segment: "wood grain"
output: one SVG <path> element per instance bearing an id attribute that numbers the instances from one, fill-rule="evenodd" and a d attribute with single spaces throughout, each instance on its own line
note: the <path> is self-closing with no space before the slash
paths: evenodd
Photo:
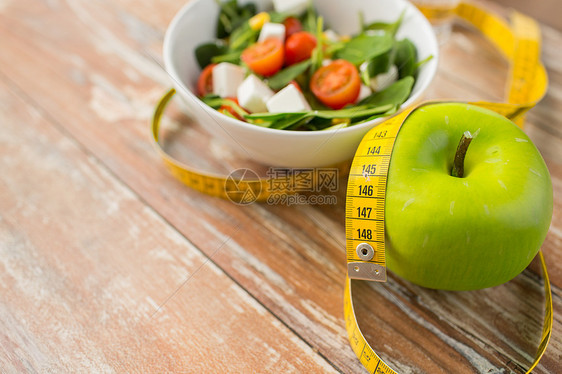
<path id="1" fill-rule="evenodd" d="M 10 254 L 2 263 L 0 320 L 4 334 L 0 344 L 9 355 L 0 365 L 8 371 L 40 371 L 51 366 L 55 371 L 202 372 L 230 371 L 224 365 L 232 360 L 234 372 L 268 372 L 274 366 L 278 371 L 321 372 L 336 370 L 352 374 L 363 370 L 349 347 L 343 321 L 345 175 L 342 171 L 336 206 L 238 206 L 190 191 L 170 177 L 150 145 L 148 123 L 155 103 L 170 83 L 160 64 L 161 44 L 165 27 L 182 4 L 169 0 L 157 3 L 145 1 L 4 1 L 0 11 L 2 105 L 3 131 L 0 164 L 12 171 L 3 175 L 1 196 L 3 251 Z M 400 372 L 519 372 L 530 362 L 541 333 L 543 287 L 535 271 L 527 270 L 513 281 L 493 289 L 464 293 L 433 292 L 392 277 L 386 286 L 362 283 L 353 286 L 359 320 L 369 340 Z M 560 288 L 562 284 L 562 139 L 558 117 L 562 105 L 559 43 L 562 35 L 544 26 L 544 60 L 551 78 L 548 95 L 530 114 L 526 130 L 544 155 L 552 175 L 556 209 L 544 249 L 554 287 L 555 334 L 537 373 L 557 373 L 562 353 Z M 444 50 L 438 75 L 427 98 L 501 100 L 508 66 L 483 38 L 460 25 Z M 237 167 L 249 165 L 263 173 L 267 167 L 250 164 L 235 150 L 227 149 L 173 107 L 166 118 L 166 146 L 175 156 L 192 164 L 225 173 Z M 178 288 L 204 261 L 208 261 L 185 287 Z M 43 297 L 18 291 L 27 284 Z M 45 181 L 37 184 L 30 175 L 41 175 Z M 206 345 L 195 336 L 222 344 Z M 90 322 L 104 320 L 103 328 Z M 49 157 L 59 160 L 55 169 Z"/>
<path id="2" fill-rule="evenodd" d="M 562 31 L 562 21 L 559 16 L 562 11 L 562 4 L 556 0 L 542 0 L 531 2 L 523 0 L 492 0 L 506 7 L 516 9 L 533 17 L 541 19 L 541 21 L 550 26 L 555 28 L 559 31 Z"/>
<path id="3" fill-rule="evenodd" d="M 20 97 L 21 93 L 2 85 L 0 89 L 0 112 L 4 121 L 0 138 L 0 156 L 3 174 L 0 186 L 0 295 L 0 342 L 1 346 L 0 367 L 2 372 L 143 372 L 150 371 L 200 373 L 213 365 L 214 370 L 226 372 L 270 372 L 274 369 L 284 372 L 335 372 L 334 368 L 211 261 L 108 170 L 72 140 L 63 135 Z M 227 241 L 215 246 L 215 251 L 222 250 Z M 246 344 L 236 344 L 243 335 Z"/>

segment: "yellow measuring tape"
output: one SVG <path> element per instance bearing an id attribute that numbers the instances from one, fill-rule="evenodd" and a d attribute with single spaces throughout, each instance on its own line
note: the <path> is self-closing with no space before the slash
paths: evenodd
<path id="1" fill-rule="evenodd" d="M 350 171 L 347 190 L 346 205 L 346 229 L 347 275 L 344 299 L 344 313 L 351 346 L 365 368 L 372 373 L 397 373 L 383 361 L 366 341 L 358 325 L 353 307 L 351 285 L 351 279 L 359 279 L 375 281 L 386 281 L 384 209 L 387 175 L 394 143 L 405 120 L 416 108 L 410 108 L 369 131 L 362 140 L 356 152 Z M 500 19 L 473 5 L 463 3 L 455 10 L 456 15 L 474 25 L 496 45 L 511 62 L 511 69 L 506 103 L 474 102 L 473 104 L 496 111 L 522 126 L 525 112 L 535 105 L 546 92 L 547 82 L 546 72 L 540 61 L 540 32 L 537 25 L 533 20 L 518 13 L 513 14 L 511 27 Z M 545 301 L 545 315 L 541 340 L 533 362 L 527 372 L 529 373 L 535 368 L 547 347 L 551 335 L 553 319 L 551 289 L 543 253 L 539 252 L 544 277 Z M 368 170 L 377 170 L 373 175 Z"/>
<path id="2" fill-rule="evenodd" d="M 345 289 L 344 306 L 345 320 L 351 346 L 365 368 L 372 373 L 397 373 L 374 352 L 359 329 L 353 307 L 351 287 L 351 279 L 360 279 L 386 282 L 385 240 L 384 213 L 387 175 L 395 140 L 404 121 L 417 108 L 408 108 L 397 115 L 388 119 L 368 132 L 360 143 L 350 169 L 346 200 L 346 245 L 348 272 Z M 523 127 L 525 113 L 541 99 L 547 89 L 547 74 L 540 60 L 540 31 L 535 21 L 519 13 L 514 13 L 509 24 L 502 19 L 472 4 L 462 2 L 453 11 L 456 16 L 472 25 L 483 33 L 511 64 L 505 103 L 479 102 L 470 103 L 495 111 Z M 175 93 L 173 88 L 159 101 L 153 117 L 152 130 L 154 145 L 172 174 L 186 185 L 199 191 L 215 197 L 227 198 L 238 203 L 265 201 L 274 193 L 294 193 L 295 189 L 284 181 L 267 180 L 259 178 L 234 178 L 206 172 L 185 165 L 168 155 L 159 143 L 159 130 L 164 110 Z M 551 335 L 553 319 L 551 289 L 545 262 L 541 250 L 539 256 L 543 270 L 545 297 L 545 313 L 542 337 L 534 360 L 528 372 L 535 368 L 547 347 Z M 431 17 L 434 10 L 422 8 L 422 12 Z M 362 215 L 362 209 L 369 209 L 370 215 Z M 273 192 L 271 185 L 277 186 Z M 284 186 L 282 192 L 278 186 Z"/>

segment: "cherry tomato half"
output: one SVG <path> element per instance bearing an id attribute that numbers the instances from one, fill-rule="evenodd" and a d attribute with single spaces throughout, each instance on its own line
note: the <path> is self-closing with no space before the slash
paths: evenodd
<path id="1" fill-rule="evenodd" d="M 286 40 L 285 47 L 285 65 L 291 65 L 305 60 L 311 57 L 313 51 L 317 44 L 316 38 L 311 34 L 304 31 L 300 31 L 292 35 Z"/>
<path id="2" fill-rule="evenodd" d="M 286 40 L 292 35 L 298 32 L 302 31 L 302 25 L 300 21 L 295 17 L 290 17 L 286 18 L 283 22 L 284 27 L 285 25 L 285 40 Z"/>
<path id="3" fill-rule="evenodd" d="M 284 50 L 283 43 L 279 40 L 275 38 L 270 38 L 252 45 L 251 45 L 242 52 L 241 57 L 242 61 L 244 61 L 252 71 L 260 75 L 267 76 L 273 75 L 280 70 L 283 64 L 284 56 Z"/>
<path id="4" fill-rule="evenodd" d="M 358 97 L 360 89 L 360 78 L 356 67 L 348 61 L 339 59 L 334 61 L 328 65 L 322 67 L 314 73 L 311 79 L 310 88 L 316 97 L 324 104 L 334 109 L 340 109 L 346 105 L 355 102 Z"/>
<path id="5" fill-rule="evenodd" d="M 212 70 L 216 64 L 210 64 L 204 68 L 199 77 L 197 84 L 197 88 L 199 96 L 204 96 L 210 93 L 212 93 L 213 89 L 213 81 Z"/>

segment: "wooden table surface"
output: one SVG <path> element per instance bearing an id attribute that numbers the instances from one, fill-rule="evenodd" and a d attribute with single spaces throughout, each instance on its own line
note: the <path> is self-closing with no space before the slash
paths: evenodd
<path id="1" fill-rule="evenodd" d="M 0 363 L 0 372 L 72 373 L 77 372 L 299 373 L 364 372 L 349 345 L 343 319 L 345 173 L 340 174 L 336 205 L 287 205 L 254 204 L 243 207 L 189 190 L 170 176 L 150 143 L 149 122 L 156 102 L 171 84 L 162 66 L 162 41 L 167 26 L 184 1 L 112 0 L 1 0 L 0 5 Z M 354 285 L 355 303 L 361 327 L 374 348 L 401 373 L 521 373 L 531 362 L 541 334 L 544 293 L 536 260 L 526 271 L 502 286 L 474 292 L 446 292 L 423 289 L 392 275 L 386 285 L 360 282 Z M 543 59 L 551 81 L 546 97 L 530 112 L 525 130 L 541 151 L 551 172 L 554 191 L 554 217 L 543 248 L 554 292 L 554 330 L 551 343 L 535 373 L 562 373 L 562 122 L 562 33 L 543 24 Z M 508 65 L 480 35 L 458 24 L 450 41 L 443 47 L 438 74 L 426 98 L 502 100 Z M 178 158 L 227 174 L 237 166 L 266 169 L 245 160 L 210 136 L 173 106 L 166 115 L 165 147 Z M 490 3 L 483 3 L 501 14 L 506 9 Z"/>

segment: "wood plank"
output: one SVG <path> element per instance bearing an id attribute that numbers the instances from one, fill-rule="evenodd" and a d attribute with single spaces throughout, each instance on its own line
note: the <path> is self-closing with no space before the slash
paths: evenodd
<path id="1" fill-rule="evenodd" d="M 2 173 L 0 186 L 0 313 L 0 372 L 269 372 L 335 372 L 334 368 L 235 282 L 153 210 L 78 144 L 64 136 L 35 109 L 0 84 L 0 115 L 3 119 L 0 135 L 0 166 Z M 224 250 L 220 244 L 215 250 Z"/>
<path id="2" fill-rule="evenodd" d="M 62 3 L 54 15 L 46 10 L 43 18 L 28 22 L 26 2 L 12 4 L 0 27 L 11 55 L 0 54 L 1 71 L 26 92 L 39 108 L 72 136 L 209 256 L 228 236 L 233 237 L 214 258 L 217 264 L 312 345 L 345 372 L 359 371 L 360 367 L 348 346 L 343 324 L 341 299 L 344 273 L 343 197 L 344 189 L 340 188 L 337 205 L 320 207 L 306 206 L 287 207 L 258 205 L 242 208 L 187 190 L 168 176 L 150 147 L 146 127 L 154 102 L 164 88 L 153 81 L 163 82 L 161 69 L 147 55 L 163 29 L 146 31 L 148 43 L 141 42 L 126 32 L 126 24 L 144 24 L 138 20 L 134 22 L 110 11 L 98 16 L 106 3 L 90 3 L 75 1 L 70 9 Z M 392 344 L 382 350 L 400 368 L 442 368 L 452 370 L 474 370 L 474 362 L 487 362 L 500 368 L 509 358 L 487 352 L 497 348 L 506 353 L 515 352 L 516 360 L 524 364 L 533 348 L 519 337 L 516 327 L 528 322 L 536 328 L 538 304 L 513 317 L 509 308 L 500 304 L 498 315 L 507 314 L 507 321 L 500 326 L 479 321 L 480 304 L 474 305 L 475 296 L 451 301 L 449 292 L 444 295 L 416 288 L 406 304 L 412 311 L 406 321 L 390 318 L 392 312 L 400 308 L 389 304 L 387 313 L 376 314 L 368 307 L 385 296 L 362 286 L 357 300 L 365 304 L 361 317 L 362 326 L 376 330 L 381 320 L 386 321 L 392 332 Z M 434 87 L 441 87 L 439 97 L 455 95 L 460 98 L 483 98 L 471 85 L 451 79 L 451 74 L 442 74 Z M 558 336 L 553 342 L 539 372 L 548 372 L 560 351 L 561 344 Z M 527 274 L 534 282 L 532 287 L 520 287 L 527 296 L 536 299 L 541 295 L 540 282 Z M 427 305 L 446 303 L 455 306 L 464 301 L 458 309 L 435 313 Z M 79 30 L 74 34 L 65 34 L 62 38 L 45 25 L 55 23 L 66 29 Z M 462 75 L 469 81 L 480 74 L 479 68 L 487 66 L 484 60 Z M 514 291 L 486 297 L 512 304 L 508 298 L 522 296 Z M 230 156 L 219 144 L 207 138 L 215 152 L 204 156 Z M 547 139 L 554 149 L 560 140 L 544 134 L 543 130 L 537 128 L 537 138 Z M 547 257 L 559 254 L 560 243 L 552 242 Z M 177 142 L 173 150 L 180 156 L 191 156 Z M 446 348 L 448 334 L 459 344 Z M 35 57 L 46 63 L 38 66 L 30 63 Z M 477 335 L 472 333 L 469 323 L 479 326 Z M 55 86 L 60 94 L 56 97 L 49 95 Z M 174 125 L 174 118 L 185 120 L 173 114 L 168 121 Z M 195 145 L 201 139 L 196 131 L 197 140 L 185 145 Z M 553 280 L 560 280 L 560 273 L 553 272 Z M 420 306 L 415 303 L 420 299 L 430 299 Z M 538 339 L 538 330 L 533 329 L 532 339 Z M 413 312 L 418 313 L 428 319 L 421 321 Z M 467 355 L 463 343 L 473 349 Z M 127 13 L 126 5 L 119 14 Z M 395 345 L 397 338 L 404 343 Z M 28 35 L 36 35 L 38 42 Z M 560 196 L 560 186 L 555 191 Z"/>
<path id="3" fill-rule="evenodd" d="M 557 0 L 544 0 L 531 2 L 524 0 L 492 0 L 506 7 L 515 9 L 521 12 L 528 14 L 533 17 L 540 19 L 544 23 L 556 28 L 558 31 L 562 31 L 562 21 L 559 16 L 562 12 L 562 4 Z"/>

